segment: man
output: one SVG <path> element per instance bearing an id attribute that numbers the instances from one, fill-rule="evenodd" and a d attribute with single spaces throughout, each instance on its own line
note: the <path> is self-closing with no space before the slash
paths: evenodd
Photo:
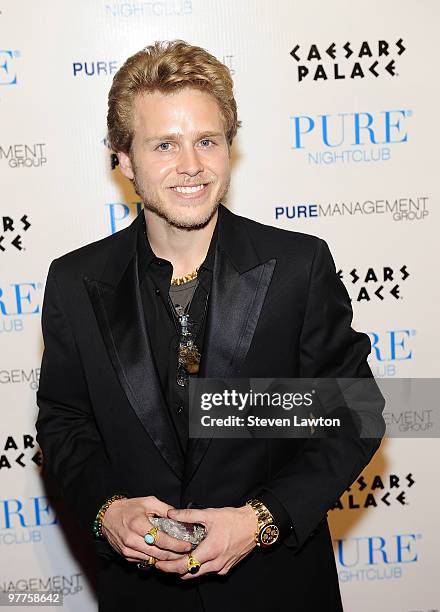
<path id="1" fill-rule="evenodd" d="M 372 379 L 366 360 L 370 347 L 367 336 L 350 329 L 352 313 L 348 296 L 338 277 L 326 243 L 314 237 L 272 228 L 232 214 L 222 205 L 230 183 L 230 148 L 239 125 L 229 70 L 203 49 L 178 41 L 155 44 L 130 57 L 115 76 L 109 96 L 108 135 L 124 176 L 132 180 L 145 208 L 129 228 L 53 261 L 48 274 L 43 313 L 44 351 L 39 392 L 38 439 L 44 454 L 46 468 L 54 475 L 82 525 L 97 536 L 97 550 L 103 560 L 98 597 L 101 610 L 143 610 L 150 606 L 165 610 L 289 610 L 314 612 L 342 610 L 326 512 L 370 460 L 381 438 L 290 439 L 188 438 L 188 384 L 191 377 L 222 378 L 340 377 Z M 189 544 L 152 528 L 152 515 L 205 525 L 207 536 L 191 553 Z M 384 405 L 378 399 L 372 410 L 379 415 Z"/>

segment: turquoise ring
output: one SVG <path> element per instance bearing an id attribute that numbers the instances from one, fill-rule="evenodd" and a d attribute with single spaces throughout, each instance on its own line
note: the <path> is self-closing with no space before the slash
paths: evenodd
<path id="1" fill-rule="evenodd" d="M 144 539 L 147 544 L 152 545 L 156 542 L 155 541 L 158 530 L 156 527 L 153 527 L 145 534 Z"/>

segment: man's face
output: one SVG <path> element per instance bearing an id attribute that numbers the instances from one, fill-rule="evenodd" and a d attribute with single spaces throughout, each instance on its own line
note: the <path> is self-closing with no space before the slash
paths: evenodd
<path id="1" fill-rule="evenodd" d="M 142 199 L 146 208 L 156 213 L 174 227 L 190 230 L 204 227 L 211 219 L 228 190 L 230 179 L 229 151 L 219 106 L 211 95 L 195 89 L 186 88 L 171 94 L 155 93 L 140 95 L 136 98 L 133 110 L 133 123 L 134 135 L 131 157 L 123 153 L 118 154 L 122 172 L 129 178 L 134 180 L 136 190 Z"/>

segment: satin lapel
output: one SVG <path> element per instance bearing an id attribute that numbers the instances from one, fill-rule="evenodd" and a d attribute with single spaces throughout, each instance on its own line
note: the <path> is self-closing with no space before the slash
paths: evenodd
<path id="1" fill-rule="evenodd" d="M 136 256 L 133 255 L 118 285 L 114 287 L 96 280 L 84 279 L 107 350 L 119 380 L 131 405 L 143 426 L 169 465 L 180 478 L 183 473 L 183 456 L 166 407 L 155 368 L 146 326 L 139 287 Z"/>
<path id="2" fill-rule="evenodd" d="M 239 375 L 240 369 L 249 349 L 276 263 L 275 258 L 268 261 L 240 274 L 232 264 L 227 256 L 219 249 L 216 254 L 215 264 L 210 299 L 210 304 L 201 365 L 200 378 L 225 378 Z M 211 438 L 189 439 L 185 469 L 184 484 L 190 480 L 201 461 L 211 441 Z"/>

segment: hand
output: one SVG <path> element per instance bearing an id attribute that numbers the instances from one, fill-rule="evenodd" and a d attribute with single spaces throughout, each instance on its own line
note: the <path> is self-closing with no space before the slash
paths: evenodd
<path id="1" fill-rule="evenodd" d="M 102 532 L 112 547 L 128 561 L 133 562 L 148 560 L 150 556 L 162 560 L 171 560 L 186 559 L 185 553 L 191 550 L 190 543 L 179 540 L 158 530 L 154 545 L 148 545 L 144 540 L 144 536 L 153 526 L 148 519 L 148 515 L 167 516 L 167 511 L 174 508 L 153 496 L 115 500 L 105 512 L 102 525 Z"/>
<path id="2" fill-rule="evenodd" d="M 189 580 L 210 572 L 215 572 L 221 575 L 226 575 L 229 570 L 249 553 L 256 545 L 255 539 L 258 523 L 255 513 L 249 505 L 238 508 L 233 507 L 217 508 L 210 508 L 202 510 L 190 509 L 169 509 L 168 517 L 176 520 L 204 525 L 207 531 L 207 535 L 191 554 L 202 564 L 198 573 L 193 575 L 187 572 L 188 555 L 178 559 L 160 561 L 156 562 L 156 568 L 166 572 L 174 572 L 183 575 L 181 580 Z"/>

